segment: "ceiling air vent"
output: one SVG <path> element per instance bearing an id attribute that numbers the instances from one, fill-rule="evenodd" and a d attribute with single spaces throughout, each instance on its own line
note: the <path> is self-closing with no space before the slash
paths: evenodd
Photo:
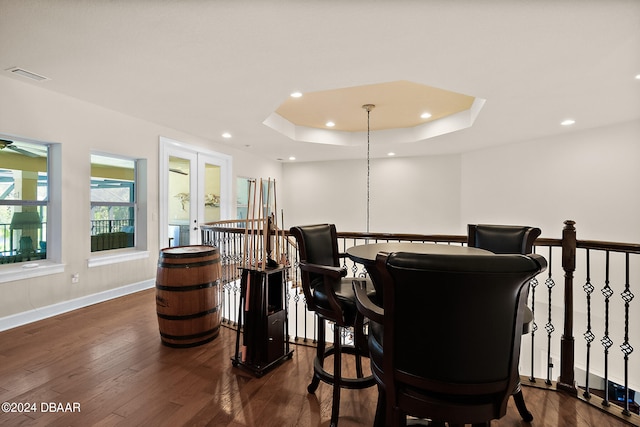
<path id="1" fill-rule="evenodd" d="M 43 81 L 50 80 L 49 78 L 35 73 L 18 67 L 14 67 L 12 68 L 5 70 L 7 71 L 36 81 Z"/>

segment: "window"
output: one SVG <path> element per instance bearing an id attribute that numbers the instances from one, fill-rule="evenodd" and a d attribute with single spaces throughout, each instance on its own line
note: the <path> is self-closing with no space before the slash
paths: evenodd
<path id="1" fill-rule="evenodd" d="M 108 155 L 91 154 L 91 252 L 135 247 L 136 233 L 136 185 L 137 161 Z"/>
<path id="2" fill-rule="evenodd" d="M 248 219 L 248 205 L 250 194 L 251 183 L 253 179 L 252 178 L 238 177 L 236 183 L 236 189 L 237 199 L 236 201 L 237 211 L 236 215 L 237 219 Z"/>
<path id="3" fill-rule="evenodd" d="M 0 264 L 8 264 L 34 261 L 47 259 L 47 229 L 49 206 L 49 182 L 48 175 L 49 145 L 12 139 L 0 135 Z"/>

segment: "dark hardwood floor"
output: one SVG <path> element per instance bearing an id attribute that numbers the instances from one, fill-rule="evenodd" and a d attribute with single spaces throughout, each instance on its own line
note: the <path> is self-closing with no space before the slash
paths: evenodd
<path id="1" fill-rule="evenodd" d="M 235 342 L 235 331 L 223 327 L 218 337 L 211 343 L 188 349 L 167 348 L 160 343 L 155 307 L 155 290 L 148 290 L 0 333 L 0 401 L 14 403 L 12 408 L 23 412 L 0 412 L 0 424 L 10 426 L 239 426 L 328 426 L 331 409 L 331 388 L 323 383 L 314 396 L 305 391 L 310 378 L 314 348 L 293 345 L 294 357 L 258 379 L 230 364 Z M 521 422 L 512 400 L 505 418 L 491 423 L 496 427 L 519 426 L 622 426 L 626 424 L 576 399 L 557 392 L 525 387 L 524 396 L 535 418 L 532 424 Z M 343 390 L 339 426 L 372 426 L 377 393 L 374 387 L 366 390 Z"/>

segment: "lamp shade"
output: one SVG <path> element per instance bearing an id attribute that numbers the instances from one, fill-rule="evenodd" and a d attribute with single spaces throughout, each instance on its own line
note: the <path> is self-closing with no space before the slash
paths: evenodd
<path id="1" fill-rule="evenodd" d="M 10 225 L 10 229 L 23 229 L 35 227 L 40 227 L 42 223 L 39 213 L 31 210 L 26 212 L 14 212 Z"/>

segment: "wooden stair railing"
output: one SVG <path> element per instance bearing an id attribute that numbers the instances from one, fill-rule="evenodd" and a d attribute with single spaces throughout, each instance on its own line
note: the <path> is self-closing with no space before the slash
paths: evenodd
<path id="1" fill-rule="evenodd" d="M 562 290 L 563 296 L 562 333 L 559 341 L 560 355 L 560 371 L 556 382 L 551 379 L 552 365 L 547 366 L 547 379 L 538 384 L 534 375 L 534 350 L 541 347 L 535 345 L 535 318 L 531 338 L 531 376 L 527 382 L 524 377 L 522 383 L 544 388 L 556 389 L 577 397 L 633 425 L 640 426 L 640 416 L 629 411 L 629 401 L 621 404 L 623 410 L 615 409 L 606 389 L 603 398 L 591 394 L 589 390 L 590 358 L 590 344 L 595 338 L 589 325 L 588 331 L 575 331 L 575 311 L 574 278 L 577 266 L 581 274 L 586 268 L 587 282 L 583 287 L 587 300 L 589 320 L 591 315 L 591 294 L 593 287 L 589 282 L 589 261 L 586 266 L 580 264 L 582 259 L 577 256 L 585 251 L 588 260 L 590 253 L 602 252 L 606 254 L 607 285 L 600 291 L 605 295 L 607 307 L 606 316 L 611 316 L 608 309 L 609 299 L 616 293 L 608 288 L 609 254 L 625 255 L 626 281 L 624 291 L 618 293 L 624 301 L 625 338 L 620 347 L 624 355 L 624 390 L 630 391 L 628 377 L 631 369 L 638 369 L 638 365 L 629 366 L 630 355 L 633 351 L 632 344 L 640 345 L 630 341 L 629 332 L 633 296 L 629 275 L 629 264 L 640 262 L 640 244 L 585 240 L 578 239 L 574 220 L 565 220 L 561 239 L 539 237 L 534 244 L 534 250 L 539 253 L 548 249 L 548 260 L 549 264 L 548 277 L 544 282 L 548 292 L 548 301 L 541 304 L 551 307 L 554 283 L 551 265 L 557 256 L 557 250 L 561 251 L 561 263 L 564 276 Z M 245 220 L 231 220 L 201 225 L 203 244 L 211 244 L 222 247 L 223 270 L 229 275 L 223 279 L 229 292 L 228 301 L 231 305 L 235 283 L 239 278 L 239 274 L 233 274 L 243 259 L 241 240 L 245 231 Z M 399 241 L 430 242 L 441 244 L 467 244 L 467 235 L 437 235 L 347 232 L 337 232 L 342 252 L 354 245 L 370 242 Z M 576 333 L 583 335 L 586 341 L 586 386 L 576 386 Z M 297 270 L 297 251 L 295 243 L 286 230 L 287 242 L 287 259 L 291 267 L 288 279 L 292 288 L 299 288 L 299 274 Z M 550 307 L 544 329 L 547 334 L 547 360 L 551 361 L 552 343 L 555 329 Z M 613 345 L 607 331 L 601 340 L 607 361 L 609 356 L 609 348 Z M 355 263 L 348 266 L 354 278 L 367 273 Z M 536 284 L 532 284 L 530 295 L 532 310 L 536 304 Z M 605 361 L 604 378 L 605 385 L 610 382 L 609 373 Z M 633 371 L 637 382 L 640 373 Z M 302 340 L 307 342 L 307 336 L 303 332 Z M 535 316 L 541 320 L 544 316 Z M 294 339 L 299 339 L 297 332 Z"/>

